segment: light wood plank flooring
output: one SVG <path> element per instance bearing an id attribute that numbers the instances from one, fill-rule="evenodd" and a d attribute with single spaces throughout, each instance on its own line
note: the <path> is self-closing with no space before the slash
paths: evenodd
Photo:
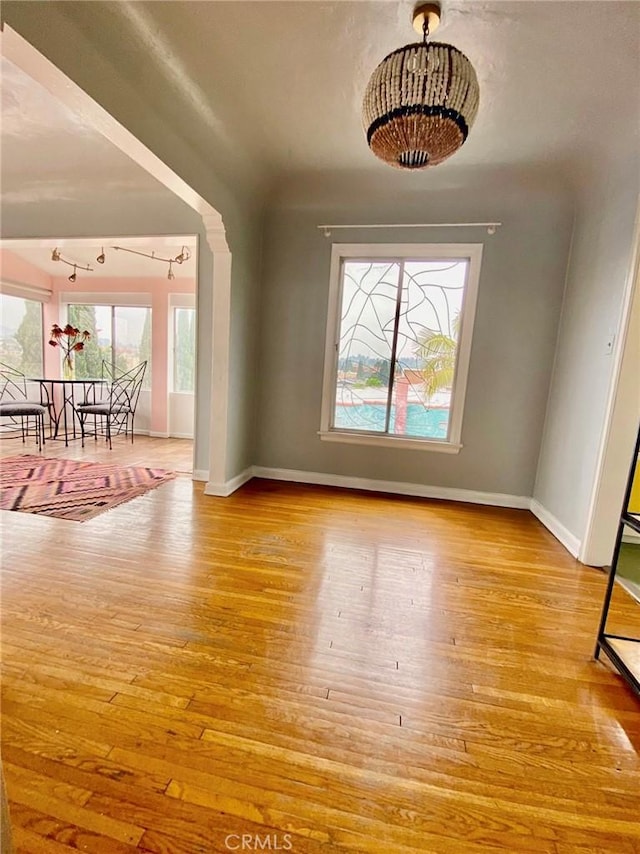
<path id="1" fill-rule="evenodd" d="M 83 524 L 8 512 L 2 513 L 3 758 L 17 851 L 54 854 L 76 850 L 104 854 L 205 854 L 263 850 L 316 854 L 335 852 L 511 852 L 607 852 L 629 854 L 640 851 L 640 703 L 617 674 L 591 659 L 605 581 L 604 573 L 578 565 L 528 512 L 255 480 L 227 499 L 208 497 L 185 476 Z M 619 628 L 638 629 L 638 607 L 619 589 L 613 604 Z"/>
<path id="2" fill-rule="evenodd" d="M 114 437 L 110 451 L 104 439 L 87 438 L 83 449 L 79 440 L 70 441 L 67 447 L 62 440 L 47 440 L 43 448 L 42 455 L 46 457 L 98 462 L 129 466 L 143 466 L 164 468 L 183 473 L 191 473 L 193 469 L 193 441 L 185 439 L 168 439 L 136 435 L 133 443 L 124 436 Z M 0 438 L 0 457 L 15 456 L 26 454 L 38 454 L 38 450 L 32 437 L 28 437 L 24 444 L 19 438 Z"/>

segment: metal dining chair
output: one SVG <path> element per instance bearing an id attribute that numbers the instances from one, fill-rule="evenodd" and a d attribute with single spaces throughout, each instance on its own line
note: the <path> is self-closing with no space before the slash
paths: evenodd
<path id="1" fill-rule="evenodd" d="M 7 438 L 21 438 L 24 444 L 28 436 L 34 435 L 39 453 L 45 441 L 45 416 L 48 412 L 47 407 L 28 398 L 26 379 L 23 373 L 9 366 L 0 364 L 0 432 Z"/>
<path id="2" fill-rule="evenodd" d="M 96 442 L 98 435 L 103 435 L 112 450 L 112 436 L 122 434 L 128 436 L 130 431 L 132 444 L 134 439 L 134 420 L 139 397 L 147 365 L 147 360 L 126 372 L 116 373 L 108 362 L 103 363 L 103 374 L 107 382 L 108 394 L 104 400 L 79 404 L 76 409 L 80 423 L 82 436 L 82 447 L 86 436 L 93 435 Z M 87 421 L 88 417 L 93 417 L 93 431 L 87 431 Z"/>

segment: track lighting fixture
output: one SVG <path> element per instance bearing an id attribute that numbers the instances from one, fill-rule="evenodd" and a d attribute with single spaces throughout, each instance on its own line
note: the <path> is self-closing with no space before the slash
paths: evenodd
<path id="1" fill-rule="evenodd" d="M 69 282 L 75 283 L 77 279 L 77 270 L 79 269 L 91 272 L 94 270 L 88 265 L 83 265 L 73 261 L 64 258 L 56 246 L 52 252 L 51 257 L 51 261 L 61 262 L 73 268 L 73 272 L 68 278 Z"/>
<path id="2" fill-rule="evenodd" d="M 119 246 L 112 246 L 113 250 L 123 251 L 169 264 L 167 279 L 172 280 L 176 278 L 172 268 L 173 264 L 182 264 L 191 258 L 191 251 L 183 245 L 179 254 L 172 258 L 166 258 L 155 254 L 155 252 L 148 253 L 137 250 Z"/>
<path id="3" fill-rule="evenodd" d="M 153 251 L 149 253 L 120 246 L 114 246 L 110 249 L 127 252 L 162 262 L 168 264 L 168 269 L 167 278 L 171 280 L 175 279 L 175 274 L 173 269 L 173 265 L 178 264 L 180 265 L 187 261 L 191 258 L 191 252 L 188 247 L 182 246 L 180 252 L 174 257 L 163 257 L 157 254 Z M 67 277 L 70 282 L 75 283 L 77 279 L 77 271 L 81 270 L 93 272 L 94 268 L 76 261 L 69 260 L 62 255 L 59 249 L 56 247 L 52 250 L 51 257 L 51 261 L 61 262 L 73 268 L 72 273 Z M 105 265 L 106 257 L 104 247 L 101 247 L 100 254 L 97 255 L 96 262 L 101 265 Z"/>

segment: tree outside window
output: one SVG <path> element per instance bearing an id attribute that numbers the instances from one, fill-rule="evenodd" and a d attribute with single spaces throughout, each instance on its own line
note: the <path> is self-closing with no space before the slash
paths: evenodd
<path id="1" fill-rule="evenodd" d="M 39 301 L 1 294 L 0 299 L 0 361 L 30 377 L 41 377 L 43 369 L 43 334 L 42 305 Z"/>
<path id="2" fill-rule="evenodd" d="M 103 360 L 119 373 L 127 372 L 143 361 L 148 361 L 142 388 L 151 388 L 151 308 L 138 306 L 92 305 L 75 304 L 68 307 L 68 318 L 70 323 L 91 333 L 91 337 L 82 352 L 75 356 L 75 372 L 78 379 L 101 377 Z"/>
<path id="3" fill-rule="evenodd" d="M 100 333 L 96 315 L 96 306 L 90 305 L 70 305 L 68 311 L 68 319 L 70 324 L 80 329 L 89 331 L 91 337 L 85 343 L 84 349 L 74 355 L 75 373 L 78 378 L 97 378 L 102 376 L 102 361 L 111 359 L 110 344 L 105 344 L 104 337 L 100 338 Z"/>
<path id="4" fill-rule="evenodd" d="M 183 393 L 194 393 L 195 389 L 195 308 L 174 308 L 174 350 L 173 391 Z"/>

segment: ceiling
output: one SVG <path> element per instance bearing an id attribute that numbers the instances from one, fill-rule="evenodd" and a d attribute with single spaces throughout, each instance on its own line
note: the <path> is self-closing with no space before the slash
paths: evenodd
<path id="1" fill-rule="evenodd" d="M 382 0 L 319 2 L 315 0 L 202 2 L 122 1 L 58 4 L 100 54 L 100 61 L 115 61 L 142 105 L 189 141 L 210 169 L 223 168 L 225 149 L 277 187 L 298 174 L 351 173 L 385 176 L 402 187 L 427 188 L 449 181 L 465 186 L 471 174 L 498 174 L 512 168 L 565 176 L 578 164 L 594 163 L 640 143 L 640 2 L 530 1 L 443 0 L 443 20 L 436 38 L 454 44 L 472 60 L 481 86 L 481 102 L 477 120 L 464 147 L 444 164 L 418 173 L 398 173 L 376 159 L 367 148 L 360 120 L 362 94 L 372 70 L 389 51 L 416 39 L 410 22 L 413 3 Z M 4 202 L 9 205 L 51 199 L 130 200 L 167 191 L 77 116 L 65 109 L 16 68 L 3 59 L 2 177 Z M 9 23 L 11 2 L 4 4 Z"/>
<path id="2" fill-rule="evenodd" d="M 16 205 L 43 202 L 49 200 L 82 202 L 88 199 L 97 204 L 132 204 L 147 196 L 159 203 L 169 192 L 79 116 L 54 99 L 46 90 L 3 57 L 0 61 L 2 96 L 1 146 L 2 150 L 2 194 L 5 211 Z M 78 278 L 121 277 L 165 277 L 169 265 L 133 253 L 110 249 L 115 245 L 164 258 L 175 258 L 185 246 L 192 256 L 181 264 L 172 265 L 175 276 L 195 278 L 197 249 L 195 236 L 124 237 L 120 239 L 61 239 L 53 234 L 51 240 L 4 241 L 2 245 L 51 276 L 69 275 L 73 268 L 63 262 L 52 260 L 52 249 L 58 248 L 63 258 L 82 267 L 91 266 L 91 271 L 78 270 Z M 104 248 L 106 258 L 104 264 L 94 263 Z"/>
<path id="3" fill-rule="evenodd" d="M 62 201 L 78 201 L 88 197 L 94 198 L 98 204 L 106 197 L 116 193 L 125 200 L 164 191 L 160 184 L 108 141 L 83 118 L 56 100 L 42 87 L 3 56 L 0 61 L 2 104 L 1 142 L 2 160 L 2 202 L 9 205 L 55 199 Z"/>
<path id="4" fill-rule="evenodd" d="M 387 53 L 417 38 L 410 24 L 414 2 L 377 0 L 360 2 L 127 2 L 106 4 L 110 30 L 118 38 L 118 61 L 150 105 L 161 111 L 171 99 L 176 119 L 205 153 L 214 141 L 243 149 L 249 160 L 280 179 L 291 172 L 335 170 L 389 170 L 368 151 L 360 120 L 362 96 L 371 72 Z M 636 2 L 538 2 L 476 2 L 472 0 L 443 0 L 443 22 L 435 37 L 461 48 L 476 68 L 481 88 L 481 108 L 466 145 L 449 161 L 426 174 L 466 167 L 546 166 L 563 168 L 578 157 L 598 158 L 606 148 L 638 132 L 640 77 L 640 5 Z M 144 51 L 147 73 L 140 74 L 140 51 Z M 158 88 L 153 75 L 157 73 L 165 85 Z"/>

